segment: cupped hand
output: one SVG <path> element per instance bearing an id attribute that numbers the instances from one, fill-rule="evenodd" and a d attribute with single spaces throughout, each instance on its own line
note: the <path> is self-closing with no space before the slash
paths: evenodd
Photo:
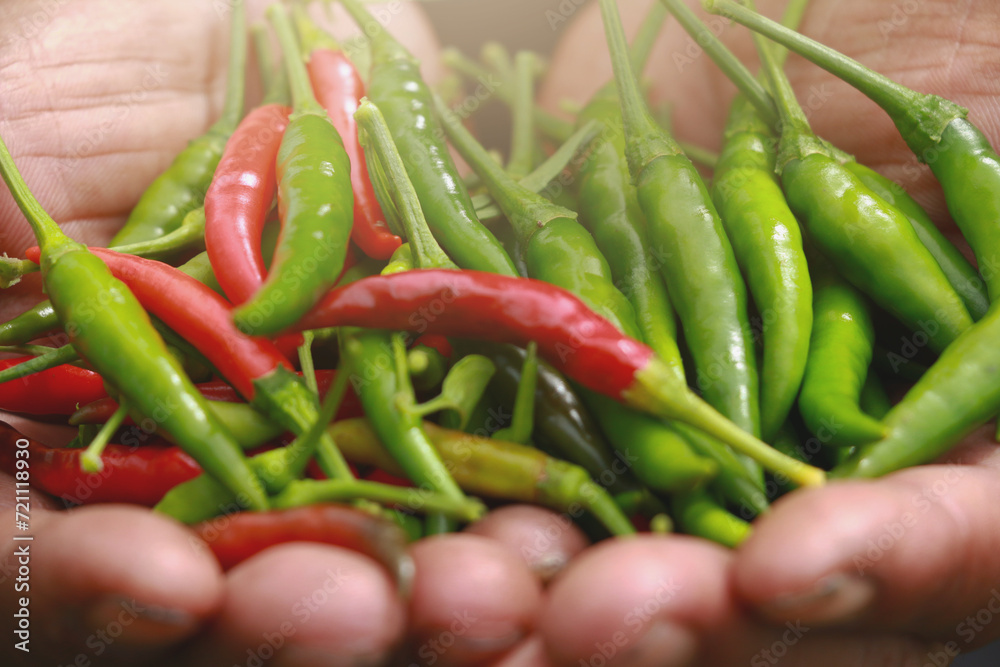
<path id="1" fill-rule="evenodd" d="M 541 642 L 555 665 L 597 665 L 726 667 L 740 664 L 814 667 L 947 664 L 952 658 L 1000 636 L 1000 557 L 1000 474 L 992 427 L 974 432 L 945 463 L 902 471 L 879 480 L 830 483 L 826 488 L 792 493 L 756 522 L 753 536 L 734 553 L 688 537 L 648 538 L 599 545 L 583 553 L 552 586 L 540 618 Z M 1000 18 L 991 2 L 925 3 L 812 0 L 801 30 L 913 88 L 948 97 L 972 110 L 970 117 L 997 145 L 999 137 L 1000 84 L 994 74 L 1000 39 Z M 943 228 L 952 229 L 939 187 L 909 151 L 886 116 L 871 102 L 821 70 L 792 55 L 787 72 L 816 131 L 901 184 L 923 204 Z M 666 26 L 646 70 L 655 103 L 669 103 L 678 138 L 718 149 L 729 100 L 735 92 L 693 40 L 673 21 Z M 553 109 L 563 97 L 582 103 L 610 74 L 598 10 L 590 6 L 568 27 L 549 72 L 542 99 Z M 745 62 L 755 62 L 752 44 L 743 28 L 700 13 Z M 650 3 L 620 3 L 626 27 L 635 29 Z M 758 1 L 760 10 L 776 17 L 785 3 Z"/>

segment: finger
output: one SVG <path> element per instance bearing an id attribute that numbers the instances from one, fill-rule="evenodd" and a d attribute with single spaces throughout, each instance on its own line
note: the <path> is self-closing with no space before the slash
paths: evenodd
<path id="1" fill-rule="evenodd" d="M 70 512 L 35 512 L 30 515 L 29 541 L 5 540 L 6 564 L 23 576 L 24 586 L 4 586 L 1 594 L 4 609 L 23 608 L 22 597 L 29 602 L 32 650 L 61 656 L 82 654 L 89 659 L 113 655 L 131 647 L 161 649 L 191 636 L 222 602 L 222 574 L 208 550 L 192 547 L 192 534 L 180 525 L 145 510 L 123 506 L 86 507 Z M 13 512 L 9 513 L 4 525 L 14 525 Z"/>
<path id="2" fill-rule="evenodd" d="M 465 532 L 491 538 L 516 555 L 545 583 L 565 567 L 570 560 L 587 546 L 588 540 L 570 518 L 539 507 L 524 505 L 510 505 L 492 511 L 479 521 L 469 526 Z"/>
<path id="3" fill-rule="evenodd" d="M 629 540 L 607 541 L 584 552 L 553 584 L 538 628 L 552 665 L 570 667 L 728 667 L 742 663 L 758 667 L 779 664 L 783 667 L 880 667 L 884 665 L 921 665 L 931 647 L 919 642 L 887 636 L 854 636 L 829 633 L 795 621 L 775 628 L 750 619 L 732 596 L 726 570 L 732 565 L 733 554 L 702 540 L 680 537 L 644 536 Z"/>
<path id="4" fill-rule="evenodd" d="M 909 469 L 872 482 L 852 481 L 797 494 L 758 522 L 754 534 L 740 551 L 735 567 L 735 590 L 747 603 L 775 620 L 796 619 L 818 625 L 844 625 L 879 630 L 906 630 L 927 637 L 957 641 L 963 649 L 1000 636 L 1000 624 L 982 623 L 1000 611 L 1000 565 L 995 556 L 1000 545 L 1000 493 L 997 469 L 949 465 L 937 465 Z"/>
<path id="5" fill-rule="evenodd" d="M 489 539 L 475 535 L 458 534 L 423 539 L 411 548 L 417 572 L 410 607 L 411 627 L 414 643 L 413 651 L 419 660 L 439 665 L 458 665 L 477 664 L 499 657 L 526 637 L 532 629 L 541 601 L 541 585 L 520 558 Z"/>
<path id="6" fill-rule="evenodd" d="M 490 665 L 490 667 L 551 667 L 552 663 L 547 657 L 542 639 L 538 636 L 534 635 L 523 641 L 498 661 Z"/>
<path id="7" fill-rule="evenodd" d="M 327 545 L 293 543 L 268 549 L 231 570 L 226 578 L 226 601 L 211 632 L 191 650 L 187 659 L 197 664 L 272 664 L 276 666 L 381 664 L 403 636 L 405 627 L 405 610 L 392 582 L 382 567 L 370 559 L 350 551 Z"/>

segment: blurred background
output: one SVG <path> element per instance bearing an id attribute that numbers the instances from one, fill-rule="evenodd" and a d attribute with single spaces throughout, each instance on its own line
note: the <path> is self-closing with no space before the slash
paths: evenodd
<path id="1" fill-rule="evenodd" d="M 436 28 L 443 46 L 457 48 L 470 57 L 478 58 L 482 45 L 490 40 L 499 41 L 512 53 L 520 49 L 531 49 L 544 56 L 548 57 L 577 10 L 594 0 L 435 0 L 424 5 Z M 487 146 L 505 150 L 508 143 L 509 117 L 506 106 L 492 98 L 476 112 L 475 123 Z M 953 664 L 957 667 L 1000 667 L 1000 641 L 982 649 L 959 657 Z M 926 667 L 942 667 L 929 659 Z"/>

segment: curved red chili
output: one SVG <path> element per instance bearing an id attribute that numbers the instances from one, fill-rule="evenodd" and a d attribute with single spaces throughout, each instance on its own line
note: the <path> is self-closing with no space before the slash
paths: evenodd
<path id="1" fill-rule="evenodd" d="M 155 446 L 133 447 L 115 444 L 107 445 L 101 457 L 104 469 L 99 473 L 87 473 L 81 469 L 80 458 L 86 449 L 50 448 L 22 435 L 10 427 L 0 424 L 0 471 L 15 474 L 17 441 L 28 441 L 31 485 L 73 504 L 124 502 L 153 507 L 171 488 L 202 474 L 202 469 L 195 460 L 176 446 Z"/>
<path id="2" fill-rule="evenodd" d="M 354 197 L 354 217 L 351 238 L 367 256 L 386 261 L 401 244 L 400 237 L 392 233 L 385 221 L 367 170 L 365 158 L 358 137 L 358 128 L 353 116 L 365 94 L 363 83 L 355 67 L 340 49 L 336 49 L 318 34 L 318 28 L 304 36 L 303 42 L 312 48 L 306 63 L 310 81 L 318 102 L 325 109 L 330 120 L 340 135 L 351 163 L 351 178 Z M 306 36 L 315 38 L 309 41 Z"/>
<path id="3" fill-rule="evenodd" d="M 73 413 L 78 406 L 96 401 L 107 396 L 103 379 L 98 373 L 68 364 L 64 364 L 8 382 L 0 383 L 0 409 L 15 412 L 38 415 L 64 415 Z M 0 360 L 0 370 L 28 361 L 34 357 L 26 356 L 16 358 Z"/>
<path id="4" fill-rule="evenodd" d="M 278 151 L 291 110 L 284 105 L 270 104 L 257 108 L 245 117 L 228 142 L 205 198 L 205 246 L 216 277 L 228 298 L 236 305 L 243 303 L 263 284 L 266 273 L 261 248 L 261 233 L 274 198 L 276 187 L 275 164 Z"/>
<path id="5" fill-rule="evenodd" d="M 192 527 L 195 533 L 206 542 L 224 570 L 228 570 L 269 547 L 284 543 L 306 541 L 328 544 L 349 549 L 369 556 L 383 564 L 396 580 L 401 591 L 408 591 L 414 568 L 406 550 L 406 537 L 399 527 L 385 519 L 348 507 L 332 504 L 320 504 L 265 512 L 239 513 L 210 520 Z"/>

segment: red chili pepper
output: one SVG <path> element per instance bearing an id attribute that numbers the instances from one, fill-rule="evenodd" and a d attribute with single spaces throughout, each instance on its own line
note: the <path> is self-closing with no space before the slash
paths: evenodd
<path id="1" fill-rule="evenodd" d="M 692 392 L 648 346 L 625 335 L 567 291 L 541 281 L 473 271 L 426 269 L 365 278 L 329 292 L 294 328 L 300 330 L 338 326 L 346 326 L 431 333 L 522 345 L 536 341 L 539 353 L 563 373 L 588 388 L 660 418 L 681 420 L 751 456 L 773 472 L 780 472 L 799 485 L 819 485 L 825 481 L 824 472 L 782 454 L 733 424 Z"/>
<path id="2" fill-rule="evenodd" d="M 451 343 L 445 336 L 433 334 L 425 334 L 420 336 L 413 342 L 413 346 L 425 346 L 434 349 L 444 357 L 450 359 L 453 355 L 453 349 Z"/>
<path id="3" fill-rule="evenodd" d="M 145 446 L 137 448 L 114 444 L 108 444 L 102 454 L 103 470 L 99 473 L 86 473 L 81 468 L 80 459 L 85 449 L 51 448 L 23 436 L 11 427 L 0 424 L 0 470 L 13 475 L 16 471 L 18 450 L 27 449 L 31 484 L 35 487 L 69 502 L 80 504 L 107 502 L 124 502 L 153 507 L 172 488 L 201 474 L 203 469 L 177 446 Z M 28 442 L 24 448 L 19 443 Z"/>
<path id="4" fill-rule="evenodd" d="M 277 154 L 291 110 L 284 105 L 271 104 L 259 107 L 246 116 L 229 140 L 205 198 L 205 243 L 209 258 L 220 285 L 231 302 L 238 305 L 250 298 L 262 285 L 266 274 L 261 247 L 261 233 L 274 198 L 276 187 L 275 165 Z"/>
<path id="5" fill-rule="evenodd" d="M 247 559 L 268 548 L 283 543 L 306 541 L 328 544 L 345 548 L 367 555 L 382 563 L 395 578 L 401 591 L 408 591 L 413 573 L 413 564 L 406 551 L 406 537 L 399 527 L 385 519 L 345 506 L 330 504 L 323 504 L 286 509 L 228 515 L 193 526 L 194 532 L 207 543 L 224 570 L 228 570 Z"/>
<path id="6" fill-rule="evenodd" d="M 205 355 L 221 374 L 247 401 L 252 401 L 256 391 L 254 380 L 267 376 L 280 366 L 291 369 L 291 365 L 274 344 L 266 339 L 248 336 L 237 329 L 232 320 L 230 303 L 203 284 L 167 264 L 130 255 L 125 255 L 103 248 L 90 248 L 91 252 L 104 261 L 115 277 L 123 281 L 143 306 Z M 38 256 L 37 248 L 30 248 L 25 255 L 29 258 Z"/>
<path id="7" fill-rule="evenodd" d="M 375 259 L 387 260 L 402 243 L 400 237 L 392 233 L 385 221 L 368 174 L 365 158 L 358 137 L 358 131 L 354 116 L 364 95 L 364 87 L 356 69 L 342 51 L 330 48 L 313 48 L 307 60 L 307 67 L 313 90 L 319 103 L 327 112 L 328 116 L 340 135 L 351 163 L 351 178 L 354 197 L 354 217 L 351 238 L 365 254 Z"/>
<path id="8" fill-rule="evenodd" d="M 64 364 L 21 378 L 0 384 L 0 409 L 15 412 L 37 415 L 69 415 L 80 405 L 90 403 L 107 396 L 102 378 L 98 373 L 68 364 Z M 31 360 L 31 356 L 0 360 L 0 370 Z"/>

